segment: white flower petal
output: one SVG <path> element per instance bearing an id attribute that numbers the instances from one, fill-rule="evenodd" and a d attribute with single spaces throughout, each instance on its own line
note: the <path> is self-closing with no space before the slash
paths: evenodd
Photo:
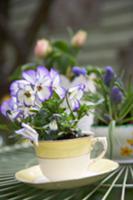
<path id="1" fill-rule="evenodd" d="M 36 74 L 35 70 L 26 70 L 28 71 L 23 71 L 22 76 L 25 80 L 32 84 L 34 84 L 36 80 Z"/>
<path id="2" fill-rule="evenodd" d="M 50 78 L 50 76 L 46 76 L 42 78 L 44 79 L 41 80 L 42 85 L 45 86 L 50 87 L 51 86 L 51 82 L 52 82 Z"/>
<path id="3" fill-rule="evenodd" d="M 61 99 L 64 98 L 66 91 L 64 88 L 60 87 L 56 87 L 54 90 L 58 95 Z"/>
<path id="4" fill-rule="evenodd" d="M 94 82 L 95 77 L 96 79 L 95 75 L 91 74 L 93 75 L 88 76 L 88 77 L 81 75 L 77 77 L 73 80 L 71 85 L 72 87 L 78 84 L 84 84 L 85 86 L 85 91 L 89 91 L 94 92 L 96 91 L 95 83 Z"/>
<path id="5" fill-rule="evenodd" d="M 12 82 L 12 84 L 10 86 L 10 91 L 12 96 L 15 96 L 17 93 L 19 89 L 23 89 L 27 84 L 30 84 L 25 80 L 19 80 Z"/>
<path id="6" fill-rule="evenodd" d="M 31 86 L 29 85 L 25 85 L 24 90 L 27 91 L 32 92 L 33 94 L 33 90 Z"/>
<path id="7" fill-rule="evenodd" d="M 46 87 L 42 87 L 42 89 L 41 90 L 37 92 L 37 94 L 40 100 L 42 101 L 46 100 L 50 98 L 52 94 L 52 90 L 50 88 Z"/>
<path id="8" fill-rule="evenodd" d="M 29 139 L 37 144 L 38 144 L 38 139 L 39 135 L 38 134 L 33 128 L 28 125 L 24 123 L 22 123 L 22 126 L 23 128 L 14 132 L 17 132 L 15 133 L 21 135 L 25 138 Z"/>
<path id="9" fill-rule="evenodd" d="M 31 97 L 28 97 L 24 95 L 24 104 L 28 106 L 33 106 L 34 105 L 35 97 L 36 96 L 31 95 Z"/>
<path id="10" fill-rule="evenodd" d="M 90 132 L 92 124 L 93 124 L 94 120 L 94 115 L 89 113 L 89 116 L 85 116 L 79 120 L 78 125 L 78 126 L 83 132 L 86 131 L 87 132 L 88 130 L 88 134 Z"/>
<path id="11" fill-rule="evenodd" d="M 52 84 L 53 82 L 52 86 L 54 87 L 58 87 L 59 86 L 61 81 L 60 77 L 58 73 L 55 69 L 52 68 L 50 72 L 50 76 L 52 80 Z"/>
<path id="12" fill-rule="evenodd" d="M 71 85 L 71 82 L 63 75 L 59 76 L 61 77 L 61 86 L 67 89 L 69 89 Z"/>
<path id="13" fill-rule="evenodd" d="M 83 84 L 79 84 L 81 85 L 78 85 L 69 89 L 68 92 L 70 96 L 69 98 L 71 99 L 74 98 L 78 100 L 80 100 L 82 97 L 84 92 L 85 86 Z"/>
<path id="14" fill-rule="evenodd" d="M 58 72 L 53 68 L 51 68 L 50 72 L 50 76 L 53 80 L 54 78 L 54 77 L 58 75 Z"/>
<path id="15" fill-rule="evenodd" d="M 58 87 L 60 84 L 60 77 L 57 75 L 53 80 L 53 87 Z"/>
<path id="16" fill-rule="evenodd" d="M 69 104 L 70 102 L 71 109 L 75 111 L 79 109 L 80 105 L 79 101 L 78 100 L 73 98 L 74 99 L 69 100 Z"/>
<path id="17" fill-rule="evenodd" d="M 49 72 L 46 67 L 42 66 L 38 66 L 40 67 L 37 67 L 37 80 L 41 81 L 44 77 L 49 75 Z"/>
<path id="18" fill-rule="evenodd" d="M 17 98 L 19 103 L 23 104 L 24 100 L 24 93 L 25 91 L 21 89 L 22 90 L 19 90 L 17 94 Z"/>

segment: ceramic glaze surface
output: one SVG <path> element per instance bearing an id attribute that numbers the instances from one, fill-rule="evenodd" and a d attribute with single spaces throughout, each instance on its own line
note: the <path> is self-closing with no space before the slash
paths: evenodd
<path id="1" fill-rule="evenodd" d="M 112 155 L 112 159 L 116 160 L 121 163 L 125 162 L 128 163 L 133 163 L 133 127 L 132 125 L 129 125 L 125 126 L 117 126 L 115 129 L 114 133 L 112 135 L 112 142 L 113 146 Z M 98 127 L 94 127 L 91 129 L 95 132 L 95 136 L 102 136 L 107 137 L 108 142 L 109 142 L 108 135 L 108 127 L 104 126 L 100 127 L 96 126 Z M 109 148 L 107 151 L 106 157 L 109 158 Z"/>
<path id="2" fill-rule="evenodd" d="M 55 181 L 63 179 L 67 180 L 68 179 L 78 177 L 86 173 L 88 166 L 92 162 L 90 158 L 91 150 L 93 149 L 94 145 L 96 142 L 100 142 L 103 146 L 103 150 L 101 154 L 95 159 L 99 159 L 104 156 L 107 149 L 107 143 L 106 138 L 99 138 L 101 137 L 96 138 L 89 136 L 90 137 L 86 137 L 74 139 L 57 141 L 41 141 L 38 146 L 35 146 L 35 148 L 41 170 L 43 174 L 51 180 Z"/>
<path id="3" fill-rule="evenodd" d="M 35 149 L 36 153 L 39 158 L 49 158 L 47 159 L 53 158 L 51 159 L 60 158 L 65 158 L 79 156 L 86 154 L 90 152 L 93 145 L 93 137 L 91 136 L 87 137 L 86 137 L 74 139 L 63 140 L 51 141 L 40 141 L 38 146 L 35 145 Z"/>
<path id="4" fill-rule="evenodd" d="M 38 160 L 40 164 L 40 168 L 42 172 L 45 176 L 51 180 L 57 181 L 62 179 L 67 180 L 71 178 L 77 178 L 84 175 L 86 172 L 88 168 L 88 165 L 91 164 L 90 156 L 89 154 L 85 154 L 85 155 L 77 157 L 72 158 L 56 159 L 39 159 L 38 157 Z"/>
<path id="5" fill-rule="evenodd" d="M 62 179 L 59 181 L 51 181 L 43 175 L 41 170 L 40 169 L 39 165 L 34 166 L 17 172 L 15 176 L 18 181 L 32 185 L 32 186 L 44 189 L 67 189 L 72 188 L 79 187 L 91 184 L 101 179 L 109 173 L 117 169 L 119 166 L 116 162 L 106 159 L 100 159 L 95 162 L 94 162 L 89 166 L 87 171 L 86 174 L 83 175 L 74 179 L 73 178 L 66 180 Z"/>

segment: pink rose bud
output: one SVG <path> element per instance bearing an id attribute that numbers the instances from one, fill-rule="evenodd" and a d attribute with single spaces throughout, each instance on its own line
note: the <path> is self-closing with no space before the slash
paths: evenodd
<path id="1" fill-rule="evenodd" d="M 38 40 L 36 45 L 34 49 L 34 52 L 35 56 L 40 58 L 45 57 L 52 51 L 52 48 L 49 41 L 45 39 L 40 39 L 42 40 Z"/>
<path id="2" fill-rule="evenodd" d="M 82 47 L 85 43 L 87 39 L 87 32 L 81 30 L 77 32 L 73 37 L 71 41 L 71 44 L 76 47 Z"/>

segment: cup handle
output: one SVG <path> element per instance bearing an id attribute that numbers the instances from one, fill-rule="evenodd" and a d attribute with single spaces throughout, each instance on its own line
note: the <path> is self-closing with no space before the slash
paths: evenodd
<path id="1" fill-rule="evenodd" d="M 101 155 L 99 155 L 95 158 L 93 159 L 95 160 L 103 158 L 107 150 L 107 138 L 105 137 L 97 137 L 92 140 L 94 140 L 94 144 L 97 143 L 97 142 L 102 144 L 103 148 L 103 151 L 99 154 Z"/>

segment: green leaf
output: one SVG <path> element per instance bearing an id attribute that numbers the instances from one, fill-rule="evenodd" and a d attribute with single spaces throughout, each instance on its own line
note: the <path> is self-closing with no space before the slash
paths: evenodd
<path id="1" fill-rule="evenodd" d="M 37 66 L 35 63 L 27 63 L 29 64 L 22 65 L 21 68 L 22 71 L 26 70 L 30 70 L 31 69 L 35 70 Z"/>
<path id="2" fill-rule="evenodd" d="M 36 67 L 36 65 L 32 63 L 28 63 L 30 64 L 26 64 L 18 67 L 17 68 L 9 78 L 9 82 L 10 81 L 21 79 L 22 75 L 22 71 L 31 69 L 35 69 Z"/>
<path id="3" fill-rule="evenodd" d="M 0 124 L 0 130 L 7 131 L 9 130 L 7 126 L 8 125 L 2 124 Z"/>
<path id="4" fill-rule="evenodd" d="M 68 53 L 69 52 L 69 48 L 68 44 L 64 41 L 62 40 L 58 40 L 60 41 L 55 41 L 53 44 L 54 47 L 62 51 L 63 52 L 67 52 Z"/>
<path id="5" fill-rule="evenodd" d="M 119 114 L 118 117 L 119 115 L 118 119 L 119 121 L 123 119 L 125 116 L 126 118 L 126 116 L 133 108 L 133 95 L 130 95 L 127 97 L 126 98 L 123 104 L 122 104 L 120 112 L 117 114 Z"/>

